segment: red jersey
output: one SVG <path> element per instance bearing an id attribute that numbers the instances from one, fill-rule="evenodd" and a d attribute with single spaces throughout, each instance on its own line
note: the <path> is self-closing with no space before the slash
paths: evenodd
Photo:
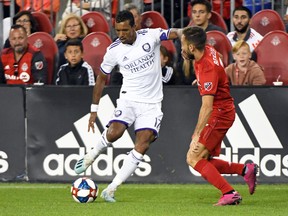
<path id="1" fill-rule="evenodd" d="M 214 95 L 213 109 L 221 109 L 224 111 L 229 111 L 234 109 L 234 101 L 231 95 L 230 96 L 230 91 L 229 82 L 223 66 L 223 64 L 217 51 L 213 47 L 206 45 L 205 49 L 204 54 L 200 60 L 195 62 L 194 67 L 197 80 L 198 88 L 201 96 L 206 95 Z"/>
<path id="2" fill-rule="evenodd" d="M 32 84 L 36 82 L 46 83 L 47 75 L 47 66 L 46 61 L 43 55 L 39 50 L 32 46 L 28 44 L 26 51 L 18 62 L 15 61 L 13 49 L 11 47 L 3 50 L 0 60 L 1 64 L 0 65 L 0 83 L 13 84 Z"/>

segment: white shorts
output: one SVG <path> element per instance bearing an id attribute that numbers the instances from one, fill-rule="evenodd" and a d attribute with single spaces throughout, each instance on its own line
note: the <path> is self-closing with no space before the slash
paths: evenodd
<path id="1" fill-rule="evenodd" d="M 108 125 L 109 125 L 113 122 L 120 122 L 124 124 L 128 127 L 130 127 L 134 122 L 134 128 L 135 132 L 139 131 L 140 130 L 151 129 L 154 133 L 155 137 L 157 137 L 159 132 L 161 123 L 163 116 L 163 114 L 161 110 L 161 102 L 157 103 L 145 103 L 132 101 L 121 99 L 117 99 L 117 106 L 114 111 L 112 118 L 109 123 Z"/>

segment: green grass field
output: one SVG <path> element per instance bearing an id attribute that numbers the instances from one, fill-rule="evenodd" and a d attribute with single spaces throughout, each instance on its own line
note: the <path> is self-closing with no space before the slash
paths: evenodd
<path id="1" fill-rule="evenodd" d="M 237 215 L 245 216 L 258 215 L 264 215 L 283 216 L 288 214 L 288 185 L 259 185 L 254 195 L 250 196 L 246 185 L 235 185 L 235 189 L 239 191 L 243 198 L 242 204 L 235 206 L 216 207 L 211 204 L 216 203 L 220 195 L 218 191 L 208 184 L 123 184 L 117 191 L 115 195 L 117 203 L 105 203 L 99 196 L 95 202 L 87 204 L 76 203 L 70 195 L 70 184 L 47 184 L 25 183 L 0 183 L 0 216 L 13 216 L 17 215 L 22 216 L 41 216 L 66 216 L 79 215 L 124 216 L 140 216 L 144 215 L 161 216 L 183 216 L 188 215 L 203 216 L 207 215 L 211 216 L 218 215 L 224 216 Z M 99 184 L 100 192 L 107 185 Z"/>

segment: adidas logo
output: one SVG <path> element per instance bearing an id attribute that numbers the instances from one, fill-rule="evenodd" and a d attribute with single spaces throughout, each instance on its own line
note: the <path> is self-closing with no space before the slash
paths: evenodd
<path id="1" fill-rule="evenodd" d="M 100 101 L 97 119 L 98 119 L 100 123 L 99 127 L 95 125 L 95 133 L 91 132 L 88 132 L 88 121 L 91 113 L 89 113 L 73 123 L 77 132 L 77 136 L 71 131 L 66 134 L 55 141 L 56 144 L 59 149 L 75 149 L 79 150 L 79 154 L 71 154 L 65 158 L 61 157 L 61 161 L 64 159 L 64 161 L 59 163 L 64 163 L 64 165 L 58 167 L 63 167 L 63 169 L 51 169 L 49 166 L 50 162 L 54 160 L 60 160 L 59 155 L 55 154 L 47 155 L 43 162 L 43 166 L 46 173 L 51 176 L 63 175 L 64 171 L 71 176 L 75 176 L 77 175 L 72 168 L 71 163 L 74 161 L 78 160 L 89 150 L 94 147 L 95 143 L 100 139 L 102 133 L 98 127 L 105 128 L 110 119 L 111 116 L 114 111 L 115 107 L 111 99 L 108 95 L 104 95 Z M 102 153 L 86 171 L 80 175 L 92 176 L 92 172 L 97 173 L 97 176 L 113 176 L 113 171 L 117 173 L 121 166 L 123 160 L 126 156 L 126 154 L 117 154 L 117 156 L 113 154 L 114 149 L 131 149 L 134 147 L 134 143 L 128 132 L 126 130 L 121 138 L 113 143 L 113 148 L 109 147 L 106 152 Z M 135 171 L 135 175 L 140 176 L 148 176 L 151 172 L 152 169 L 149 163 L 151 160 L 148 155 L 144 155 L 143 160 Z M 84 147 L 79 144 L 76 137 L 80 137 Z M 103 169 L 103 161 L 106 165 Z"/>
<path id="2" fill-rule="evenodd" d="M 288 171 L 282 171 L 281 165 L 284 164 L 288 155 L 281 155 L 283 147 L 269 120 L 266 115 L 260 103 L 255 94 L 254 94 L 249 97 L 238 104 L 241 112 L 237 112 L 234 124 L 228 131 L 224 140 L 221 145 L 221 148 L 225 150 L 225 153 L 220 155 L 219 158 L 231 162 L 242 163 L 251 160 L 259 165 L 261 174 L 270 177 L 283 175 L 288 176 Z M 279 154 L 271 154 L 271 151 L 266 151 L 266 149 L 279 149 Z M 199 173 L 189 167 L 191 173 L 192 173 L 196 176 L 200 176 Z M 251 137 L 252 137 L 257 141 L 252 142 Z M 247 130 L 249 129 L 250 135 L 249 135 Z"/>

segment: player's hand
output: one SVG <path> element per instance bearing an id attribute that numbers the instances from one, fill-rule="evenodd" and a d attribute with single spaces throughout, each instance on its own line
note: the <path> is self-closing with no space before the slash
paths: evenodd
<path id="1" fill-rule="evenodd" d="M 92 132 L 94 133 L 95 132 L 94 128 L 95 120 L 96 122 L 97 112 L 91 112 L 90 115 L 88 126 L 88 132 L 90 132 L 90 128 L 92 128 Z"/>
<path id="2" fill-rule="evenodd" d="M 192 140 L 190 144 L 190 149 L 193 151 L 191 152 L 198 153 L 199 153 L 199 142 L 198 144 L 199 139 L 199 135 L 193 135 L 192 138 Z"/>

